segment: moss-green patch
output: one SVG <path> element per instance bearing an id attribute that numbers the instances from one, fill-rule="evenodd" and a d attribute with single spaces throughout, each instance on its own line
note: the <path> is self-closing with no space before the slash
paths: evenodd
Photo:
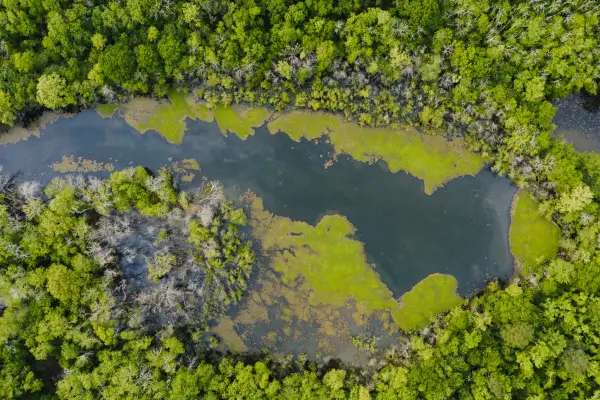
<path id="1" fill-rule="evenodd" d="M 325 354 L 351 361 L 367 362 L 369 351 L 357 349 L 351 338 L 391 334 L 394 338 L 401 327 L 406 330 L 422 326 L 438 313 L 446 311 L 463 301 L 456 293 L 457 282 L 452 276 L 435 274 L 424 280 L 402 298 L 401 306 L 366 259 L 363 244 L 352 237 L 355 229 L 345 217 L 338 215 L 326 215 L 315 226 L 272 214 L 263 208 L 262 200 L 249 192 L 244 198 L 249 206 L 250 223 L 268 265 L 260 269 L 242 307 L 230 317 L 235 324 L 237 334 L 253 349 L 267 348 L 273 352 L 302 351 L 312 354 Z"/>
<path id="2" fill-rule="evenodd" d="M 391 315 L 395 320 L 398 309 L 398 304 L 391 292 L 381 280 L 371 265 L 367 263 L 365 253 L 362 244 L 351 237 L 356 230 L 345 217 L 337 215 L 324 216 L 316 226 L 273 215 L 264 210 L 260 199 L 255 198 L 252 203 L 251 219 L 255 234 L 260 239 L 263 251 L 268 255 L 272 267 L 279 273 L 284 284 L 289 286 L 300 285 L 302 290 L 310 293 L 309 304 L 316 305 L 326 305 L 332 307 L 344 307 L 350 304 L 355 304 L 358 311 L 368 317 L 384 314 Z"/>
<path id="3" fill-rule="evenodd" d="M 211 122 L 216 119 L 221 131 L 225 134 L 229 131 L 240 136 L 243 140 L 254 133 L 254 128 L 262 125 L 269 116 L 269 112 L 264 108 L 248 108 L 236 105 L 232 106 L 216 106 L 213 111 L 206 103 L 199 103 L 195 97 L 186 91 L 173 89 L 168 92 L 168 101 L 157 101 L 146 98 L 136 98 L 120 107 L 126 122 L 141 133 L 151 130 L 156 131 L 172 143 L 181 144 L 187 128 L 186 118 L 195 119 Z"/>
<path id="4" fill-rule="evenodd" d="M 169 161 L 171 161 L 171 165 L 173 169 L 180 177 L 183 182 L 192 182 L 196 175 L 192 171 L 200 171 L 200 165 L 196 159 L 184 159 L 180 161 L 172 161 L 172 158 L 169 158 Z"/>
<path id="5" fill-rule="evenodd" d="M 175 161 L 172 163 L 173 167 L 176 172 L 184 172 L 184 170 L 193 170 L 198 171 L 200 170 L 200 166 L 197 160 L 195 159 L 184 159 L 180 161 Z"/>
<path id="6" fill-rule="evenodd" d="M 361 127 L 354 123 L 346 122 L 343 117 L 325 113 L 295 111 L 281 116 L 267 124 L 271 133 L 284 132 L 297 141 L 303 137 L 309 140 L 327 135 L 337 154 L 347 154 L 360 161 L 371 163 L 381 160 L 385 161 L 392 172 L 403 170 L 423 180 L 426 194 L 430 194 L 437 188 L 453 178 L 464 175 L 474 175 L 484 166 L 482 157 L 467 150 L 464 142 L 459 139 L 448 141 L 439 136 L 422 135 L 414 129 L 398 130 Z"/>
<path id="7" fill-rule="evenodd" d="M 240 138 L 245 139 L 249 136 L 254 134 L 254 127 L 259 127 L 266 121 L 269 116 L 268 110 L 262 107 L 256 108 L 249 108 L 235 105 L 233 106 L 217 106 L 214 110 L 214 115 L 220 129 L 224 133 L 231 132 L 239 136 Z"/>
<path id="8" fill-rule="evenodd" d="M 201 119 L 211 122 L 213 119 L 212 113 L 206 104 L 202 103 L 197 103 L 196 100 L 185 91 L 171 89 L 168 94 L 169 102 L 164 101 L 160 102 L 146 98 L 137 98 L 132 100 L 128 103 L 121 106 L 121 108 L 125 121 L 141 133 L 144 133 L 149 130 L 155 130 L 165 138 L 168 142 L 179 144 L 181 143 L 187 129 L 186 118 L 195 119 Z"/>
<path id="9" fill-rule="evenodd" d="M 400 311 L 398 314 L 398 322 L 401 328 L 405 331 L 422 328 L 428 325 L 432 318 L 438 314 L 449 310 L 462 303 L 462 298 L 456 294 L 458 283 L 456 279 L 450 275 L 436 273 L 428 276 L 417 284 L 408 292 L 401 297 L 401 302 Z"/>
<path id="10" fill-rule="evenodd" d="M 226 346 L 233 352 L 243 352 L 247 351 L 247 347 L 243 340 L 237 333 L 235 330 L 234 323 L 230 318 L 226 317 L 221 317 L 219 321 L 218 325 L 212 328 L 211 331 L 218 335 L 223 341 Z"/>
<path id="11" fill-rule="evenodd" d="M 96 107 L 96 112 L 103 118 L 110 118 L 114 115 L 115 111 L 119 108 L 119 104 L 101 104 Z"/>
<path id="12" fill-rule="evenodd" d="M 331 114 L 319 112 L 301 111 L 294 111 L 289 113 L 279 115 L 268 124 L 269 131 L 273 134 L 280 131 L 286 134 L 295 141 L 299 141 L 302 137 L 311 140 L 321 137 L 330 130 L 339 130 L 343 124 L 343 120 L 341 117 Z"/>
<path id="13" fill-rule="evenodd" d="M 538 203 L 534 201 L 528 193 L 524 192 L 518 192 L 513 200 L 512 210 L 511 214 L 512 218 L 509 234 L 510 244 L 511 250 L 516 260 L 521 271 L 526 274 L 530 272 L 543 261 L 553 258 L 557 254 L 561 234 L 560 229 L 541 215 L 540 216 Z"/>
<path id="14" fill-rule="evenodd" d="M 92 160 L 85 159 L 81 157 L 76 159 L 73 155 L 69 156 L 62 156 L 61 162 L 53 163 L 50 167 L 55 171 L 63 173 L 72 172 L 94 172 L 107 171 L 112 172 L 114 169 L 114 165 L 110 163 L 104 163 Z"/>

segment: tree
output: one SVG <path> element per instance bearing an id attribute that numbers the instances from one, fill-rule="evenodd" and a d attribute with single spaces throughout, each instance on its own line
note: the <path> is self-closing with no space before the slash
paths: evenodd
<path id="1" fill-rule="evenodd" d="M 575 187 L 569 192 L 563 192 L 557 203 L 557 210 L 563 213 L 570 213 L 582 211 L 586 206 L 592 203 L 594 196 L 589 186 L 582 183 Z"/>
<path id="2" fill-rule="evenodd" d="M 511 347 L 522 349 L 526 347 L 530 343 L 534 336 L 534 330 L 532 326 L 526 323 L 520 322 L 522 323 L 511 324 L 513 325 L 507 325 L 502 328 L 501 335 L 504 341 Z"/>
<path id="3" fill-rule="evenodd" d="M 74 97 L 69 94 L 68 88 L 65 79 L 61 77 L 56 73 L 52 73 L 50 74 L 45 74 L 40 77 L 37 86 L 37 99 L 39 103 L 51 109 L 62 108 L 75 103 Z"/>
<path id="4" fill-rule="evenodd" d="M 11 125 L 14 121 L 16 116 L 8 94 L 0 89 L 0 123 Z"/>
<path id="5" fill-rule="evenodd" d="M 131 80 L 135 71 L 136 65 L 136 58 L 126 42 L 121 41 L 116 44 L 107 47 L 100 56 L 99 63 L 103 76 L 112 82 L 119 84 L 124 84 Z"/>
<path id="6" fill-rule="evenodd" d="M 78 299 L 81 294 L 81 290 L 85 283 L 84 277 L 69 269 L 65 266 L 60 264 L 54 264 L 48 269 L 47 276 L 47 288 L 49 293 L 56 298 L 64 302 L 71 301 Z"/>

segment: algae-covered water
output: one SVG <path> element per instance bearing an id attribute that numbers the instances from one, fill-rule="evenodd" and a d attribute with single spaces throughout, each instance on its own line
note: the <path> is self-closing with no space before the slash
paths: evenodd
<path id="1" fill-rule="evenodd" d="M 235 135 L 223 136 L 214 123 L 189 122 L 189 130 L 180 145 L 170 144 L 154 132 L 140 134 L 119 118 L 103 119 L 95 111 L 86 111 L 74 117 L 62 119 L 48 126 L 41 135 L 0 148 L 0 164 L 9 172 L 20 171 L 24 178 L 47 181 L 57 173 L 48 167 L 53 164 L 59 170 L 64 157 L 76 161 L 79 157 L 117 169 L 129 165 L 143 165 L 153 170 L 178 160 L 196 159 L 201 169 L 194 174 L 219 180 L 227 187 L 240 194 L 249 189 L 263 200 L 265 208 L 274 214 L 313 224 L 326 214 L 338 213 L 346 217 L 357 230 L 355 237 L 365 244 L 368 260 L 374 264 L 382 279 L 398 297 L 431 273 L 442 272 L 455 276 L 459 283 L 459 292 L 465 296 L 483 287 L 485 280 L 497 277 L 508 278 L 512 272 L 512 259 L 508 246 L 509 207 L 514 191 L 507 179 L 495 176 L 485 168 L 475 175 L 453 179 L 430 195 L 424 193 L 422 181 L 403 172 L 391 173 L 382 162 L 372 165 L 355 161 L 343 155 L 326 167 L 332 149 L 326 144 L 303 140 L 296 143 L 283 133 L 271 135 L 263 128 L 257 129 L 257 134 L 242 140 Z M 182 182 L 183 186 L 194 184 Z"/>
<path id="2" fill-rule="evenodd" d="M 394 342 L 394 332 L 421 327 L 437 312 L 447 310 L 461 301 L 454 291 L 464 297 L 474 294 L 493 278 L 509 279 L 513 272 L 513 259 L 508 245 L 509 209 L 515 189 L 507 179 L 493 175 L 477 156 L 440 138 L 421 137 L 413 132 L 397 133 L 387 130 L 364 130 L 330 116 L 302 114 L 251 130 L 233 110 L 221 114 L 237 118 L 232 129 L 242 128 L 244 135 L 222 134 L 223 121 L 188 120 L 185 135 L 165 120 L 153 118 L 172 135 L 170 141 L 151 129 L 142 134 L 131 126 L 137 124 L 118 115 L 108 119 L 91 110 L 68 118 L 54 119 L 25 140 L 17 141 L 25 130 L 13 131 L 10 144 L 0 147 L 0 163 L 6 172 L 20 172 L 23 178 L 47 181 L 64 172 L 78 172 L 100 175 L 131 165 L 142 165 L 154 170 L 166 165 L 176 171 L 182 189 L 194 188 L 203 176 L 221 181 L 232 196 L 250 198 L 251 225 L 262 261 L 242 302 L 212 328 L 230 350 L 267 349 L 278 352 L 307 353 L 313 357 L 326 354 L 362 363 L 375 345 Z M 329 121 L 320 128 L 332 133 L 324 139 L 300 125 L 314 117 Z M 268 115 L 263 111 L 251 114 L 255 125 Z M 439 163 L 429 172 L 429 163 Z"/>

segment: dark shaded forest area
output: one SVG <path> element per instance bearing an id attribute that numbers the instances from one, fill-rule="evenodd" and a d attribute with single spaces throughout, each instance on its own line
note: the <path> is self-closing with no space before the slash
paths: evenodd
<path id="1" fill-rule="evenodd" d="M 24 124 L 45 108 L 72 111 L 99 103 L 112 103 L 136 94 L 163 97 L 172 85 L 192 88 L 210 103 L 250 102 L 280 109 L 298 107 L 338 112 L 369 126 L 415 125 L 434 134 L 465 137 L 472 149 L 483 154 L 493 168 L 533 194 L 545 215 L 562 229 L 558 258 L 527 267 L 506 287 L 493 281 L 482 295 L 440 317 L 424 330 L 410 333 L 409 343 L 392 349 L 376 371 L 361 371 L 339 365 L 322 366 L 312 362 L 283 364 L 266 355 L 242 359 L 234 355 L 218 358 L 200 338 L 204 320 L 241 296 L 255 259 L 239 228 L 246 218 L 208 182 L 198 194 L 176 193 L 166 172 L 153 176 L 143 169 L 119 171 L 105 182 L 76 179 L 56 181 L 41 195 L 37 186 L 3 178 L 0 197 L 0 398 L 126 399 L 417 399 L 600 398 L 600 213 L 600 160 L 597 155 L 577 152 L 552 136 L 553 100 L 580 91 L 596 94 L 600 69 L 600 6 L 593 0 L 476 1 L 472 0 L 321 1 L 251 0 L 238 1 L 198 0 L 194 1 L 152 0 L 99 1 L 5 0 L 0 4 L 0 123 Z M 136 253 L 144 255 L 148 279 L 136 279 L 114 266 Z"/>

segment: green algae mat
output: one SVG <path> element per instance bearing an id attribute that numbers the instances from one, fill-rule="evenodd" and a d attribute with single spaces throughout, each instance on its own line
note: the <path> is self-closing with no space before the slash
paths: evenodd
<path id="1" fill-rule="evenodd" d="M 516 194 L 514 199 L 511 213 L 512 217 L 509 233 L 510 244 L 511 250 L 518 263 L 519 267 L 524 274 L 531 272 L 536 266 L 545 261 L 552 259 L 557 253 L 561 234 L 559 228 L 539 213 L 539 204 L 533 200 L 527 192 L 521 191 Z"/>
<path id="2" fill-rule="evenodd" d="M 211 107 L 184 91 L 170 90 L 167 101 L 158 101 L 147 98 L 137 98 L 119 106 L 111 105 L 102 105 L 97 108 L 98 113 L 104 117 L 113 116 L 118 106 L 121 114 L 127 123 L 141 133 L 151 130 L 156 131 L 171 143 L 180 144 L 188 128 L 186 120 L 202 120 L 208 122 L 216 121 L 223 134 L 234 133 L 244 140 L 255 133 L 255 128 L 267 123 L 267 127 L 272 134 L 283 132 L 296 141 L 303 139 L 312 140 L 323 138 L 331 143 L 336 155 L 345 154 L 361 162 L 372 163 L 383 160 L 392 172 L 404 171 L 424 181 L 424 191 L 429 195 L 437 188 L 456 177 L 476 174 L 484 165 L 482 157 L 468 150 L 461 139 L 447 140 L 442 137 L 423 134 L 412 128 L 401 129 L 367 128 L 346 120 L 341 116 L 319 112 L 293 111 L 289 113 L 272 115 L 267 109 L 262 107 L 252 108 L 239 105 L 227 106 L 218 105 Z"/>

